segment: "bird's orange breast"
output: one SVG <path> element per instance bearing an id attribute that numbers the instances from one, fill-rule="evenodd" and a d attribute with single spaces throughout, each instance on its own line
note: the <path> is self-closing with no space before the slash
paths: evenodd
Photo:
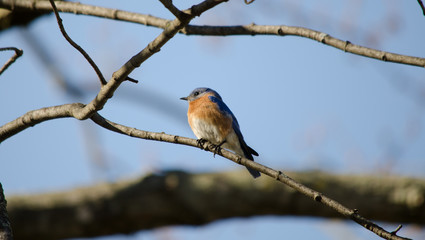
<path id="1" fill-rule="evenodd" d="M 190 102 L 189 103 L 188 116 L 188 120 L 190 125 L 192 129 L 196 128 L 195 123 L 194 125 L 194 120 L 200 120 L 204 122 L 217 128 L 217 133 L 222 137 L 223 141 L 230 132 L 232 128 L 232 117 L 225 113 L 221 112 L 216 103 L 212 102 L 208 97 L 212 94 L 207 94 L 199 98 Z"/>

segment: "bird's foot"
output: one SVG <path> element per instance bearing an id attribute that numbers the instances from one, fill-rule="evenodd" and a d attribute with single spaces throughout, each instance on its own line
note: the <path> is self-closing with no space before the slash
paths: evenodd
<path id="1" fill-rule="evenodd" d="M 204 147 L 204 144 L 208 141 L 206 139 L 200 138 L 201 139 L 197 139 L 197 145 L 204 150 L 208 150 Z"/>

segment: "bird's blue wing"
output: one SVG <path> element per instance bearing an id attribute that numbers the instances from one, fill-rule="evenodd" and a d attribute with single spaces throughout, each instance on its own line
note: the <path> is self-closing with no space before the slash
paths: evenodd
<path id="1" fill-rule="evenodd" d="M 209 96 L 209 98 L 213 103 L 217 104 L 218 107 L 220 111 L 226 115 L 231 116 L 234 123 L 235 121 L 239 129 L 239 125 L 237 121 L 237 120 L 231 111 L 228 107 L 220 98 L 213 96 Z"/>
<path id="2" fill-rule="evenodd" d="M 221 99 L 214 96 L 209 96 L 209 99 L 217 105 L 219 109 L 222 113 L 232 117 L 232 127 L 235 133 L 238 137 L 239 143 L 246 158 L 251 160 L 254 161 L 254 159 L 252 155 L 258 156 L 258 153 L 253 149 L 247 145 L 240 130 L 240 128 L 238 122 L 236 118 L 229 108 L 227 106 Z M 252 176 L 255 178 L 259 177 L 261 174 L 257 171 L 250 168 L 246 167 Z"/>
<path id="3" fill-rule="evenodd" d="M 245 142 L 242 134 L 237 120 L 233 113 L 231 111 L 227 106 L 222 100 L 218 98 L 213 96 L 209 96 L 209 98 L 212 102 L 216 103 L 220 111 L 231 116 L 233 121 L 232 120 L 232 125 L 233 129 L 238 137 L 240 144 L 241 147 L 244 153 L 246 158 L 253 160 L 252 154 L 253 155 L 258 156 L 258 154 L 255 150 L 248 146 Z"/>

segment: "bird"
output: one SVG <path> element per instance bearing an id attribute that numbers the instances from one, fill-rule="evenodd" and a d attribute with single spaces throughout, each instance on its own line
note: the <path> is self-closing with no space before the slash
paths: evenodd
<path id="1" fill-rule="evenodd" d="M 198 143 L 201 145 L 206 141 L 208 141 L 216 146 L 216 151 L 222 147 L 232 151 L 250 160 L 254 161 L 253 155 L 258 156 L 260 155 L 253 149 L 247 145 L 241 132 L 238 121 L 230 109 L 223 101 L 220 95 L 214 89 L 203 87 L 194 89 L 187 97 L 182 97 L 179 99 L 188 101 L 189 105 L 187 115 L 189 124 L 193 132 L 198 139 Z M 247 168 L 250 174 L 255 178 L 259 177 L 261 173 L 248 167 Z"/>

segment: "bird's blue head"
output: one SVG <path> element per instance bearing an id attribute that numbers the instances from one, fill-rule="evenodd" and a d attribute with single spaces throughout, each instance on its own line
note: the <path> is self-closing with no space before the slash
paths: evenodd
<path id="1" fill-rule="evenodd" d="M 221 100 L 222 100 L 221 96 L 215 91 L 209 88 L 196 88 L 186 97 L 179 98 L 182 100 L 185 100 L 190 102 L 191 101 L 195 100 L 205 95 L 206 94 L 211 94 L 220 99 Z"/>

